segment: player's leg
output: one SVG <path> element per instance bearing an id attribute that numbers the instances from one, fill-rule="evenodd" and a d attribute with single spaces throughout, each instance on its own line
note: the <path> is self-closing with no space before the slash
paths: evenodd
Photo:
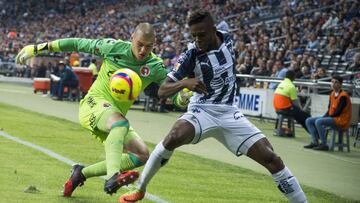
<path id="1" fill-rule="evenodd" d="M 123 153 L 124 145 L 125 138 L 129 131 L 129 124 L 127 120 L 121 113 L 114 111 L 110 111 L 110 113 L 106 113 L 100 118 L 99 125 L 103 124 L 102 120 L 105 120 L 105 129 L 104 126 L 99 126 L 100 131 L 101 130 L 109 130 L 109 133 L 104 143 L 105 144 L 106 164 L 106 168 L 107 172 L 106 181 L 104 187 L 104 191 L 109 194 L 115 193 L 121 186 L 129 184 L 135 181 L 139 174 L 135 171 L 126 171 L 120 173 L 121 169 L 121 165 L 124 158 L 126 159 L 131 157 L 126 157 L 122 157 Z"/>
<path id="2" fill-rule="evenodd" d="M 295 176 L 291 172 L 284 164 L 280 157 L 273 152 L 273 149 L 267 138 L 264 137 L 256 142 L 249 148 L 247 152 L 247 156 L 254 160 L 265 167 L 271 173 L 274 180 L 279 190 L 288 198 L 290 202 L 295 203 L 302 203 L 307 202 L 306 197 L 300 185 Z"/>
<path id="3" fill-rule="evenodd" d="M 149 151 L 146 144 L 145 143 L 137 133 L 130 127 L 127 135 L 125 138 L 124 142 L 124 146 L 126 153 L 123 153 L 121 163 L 121 171 L 125 171 L 130 170 L 143 165 L 146 163 L 149 157 Z"/>
<path id="4" fill-rule="evenodd" d="M 99 119 L 103 113 L 106 109 L 102 101 L 97 100 L 92 97 L 87 97 L 80 102 L 79 115 L 79 120 L 81 125 L 92 132 L 101 140 L 106 138 L 107 133 L 97 130 L 97 126 L 99 122 Z M 90 166 L 91 167 L 85 167 L 82 165 L 77 164 L 73 166 L 72 172 L 70 177 L 64 185 L 63 196 L 67 197 L 71 196 L 75 189 L 79 186 L 83 185 L 87 178 L 95 176 L 101 176 L 106 174 L 106 162 L 101 162 Z M 101 135 L 96 133 L 95 132 L 101 133 Z"/>
<path id="5" fill-rule="evenodd" d="M 181 146 L 185 144 L 189 144 L 194 138 L 195 134 L 195 129 L 193 125 L 189 122 L 185 120 L 179 119 L 174 125 L 165 139 L 158 144 L 150 155 L 149 159 L 145 165 L 145 167 L 139 179 L 138 186 L 131 191 L 125 194 L 120 197 L 119 201 L 123 203 L 130 202 L 134 202 L 143 199 L 146 189 L 147 185 L 160 168 L 166 164 L 170 158 L 173 152 L 176 148 Z"/>
<path id="6" fill-rule="evenodd" d="M 130 182 L 122 182 L 124 179 L 128 181 L 128 177 L 138 177 L 138 172 L 130 173 L 120 173 L 121 169 L 121 163 L 126 161 L 131 158 L 128 156 L 122 156 L 123 150 L 123 143 L 128 131 L 128 122 L 123 116 L 109 105 L 107 101 L 97 99 L 90 96 L 81 101 L 79 113 L 79 120 L 82 126 L 88 129 L 99 139 L 105 143 L 106 159 L 111 161 L 104 161 L 85 167 L 76 167 L 76 173 L 73 172 L 71 176 L 64 186 L 64 195 L 69 197 L 79 184 L 77 184 L 81 179 L 78 177 L 85 177 L 84 179 L 96 176 L 109 175 L 112 181 L 108 188 L 115 188 L 113 189 L 109 189 L 110 193 L 116 191 L 119 187 Z M 131 178 L 130 181 L 132 182 L 136 180 Z M 117 183 L 121 181 L 121 184 Z"/>
<path id="7" fill-rule="evenodd" d="M 145 191 L 147 185 L 158 170 L 167 163 L 175 149 L 185 144 L 189 144 L 193 139 L 195 134 L 195 130 L 192 124 L 185 120 L 178 120 L 174 125 L 167 136 L 166 136 L 164 140 L 157 145 L 154 150 L 151 154 L 147 163 L 146 164 L 139 181 L 140 190 Z"/>
<path id="8" fill-rule="evenodd" d="M 149 152 L 146 145 L 139 135 L 135 132 L 130 125 L 128 133 L 125 137 L 124 142 L 124 151 L 121 156 L 120 165 L 120 172 L 122 172 L 130 170 L 143 165 L 147 160 L 149 156 Z M 90 165 L 81 170 L 86 179 L 93 177 L 102 176 L 107 174 L 106 162 L 105 160 L 100 162 Z M 106 132 L 102 133 L 105 135 L 99 135 L 100 132 L 97 132 L 99 140 L 105 141 L 107 134 Z"/>

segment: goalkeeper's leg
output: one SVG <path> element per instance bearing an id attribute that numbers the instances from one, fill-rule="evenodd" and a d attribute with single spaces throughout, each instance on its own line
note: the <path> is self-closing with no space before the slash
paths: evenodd
<path id="1" fill-rule="evenodd" d="M 114 109 L 109 108 L 105 108 L 103 112 L 99 111 L 95 111 L 100 120 L 95 120 L 96 124 L 96 129 L 91 130 L 101 141 L 105 143 L 106 160 L 86 167 L 81 170 L 82 175 L 87 179 L 91 177 L 107 175 L 107 182 L 104 188 L 107 193 L 113 193 L 123 185 L 129 184 L 136 180 L 139 172 L 133 171 L 128 171 L 144 164 L 148 158 L 149 154 L 146 144 L 144 142 L 128 124 L 122 115 Z M 87 115 L 89 110 L 94 112 L 93 107 L 89 109 L 87 105 L 83 105 L 80 109 L 84 114 L 86 116 L 79 116 L 83 126 L 89 128 L 86 124 L 89 119 Z M 95 102 L 101 104 L 100 100 Z M 102 104 L 99 108 L 103 109 Z"/>

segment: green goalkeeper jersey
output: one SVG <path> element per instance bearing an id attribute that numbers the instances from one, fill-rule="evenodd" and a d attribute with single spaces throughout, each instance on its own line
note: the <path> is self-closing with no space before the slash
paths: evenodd
<path id="1" fill-rule="evenodd" d="M 142 92 L 150 83 L 154 82 L 160 84 L 166 78 L 167 72 L 164 67 L 162 59 L 158 57 L 153 53 L 141 61 L 137 61 L 132 52 L 131 47 L 131 42 L 121 41 L 123 40 L 105 39 L 97 39 L 97 40 L 77 38 L 70 38 L 64 39 L 57 40 L 60 51 L 73 51 L 89 53 L 102 57 L 104 59 L 100 71 L 96 80 L 90 89 L 86 97 L 90 96 L 108 101 L 112 106 L 118 108 L 125 116 L 133 101 L 116 101 L 111 95 L 109 84 L 110 78 L 115 71 L 122 68 L 128 68 L 136 72 L 140 77 L 142 81 Z"/>

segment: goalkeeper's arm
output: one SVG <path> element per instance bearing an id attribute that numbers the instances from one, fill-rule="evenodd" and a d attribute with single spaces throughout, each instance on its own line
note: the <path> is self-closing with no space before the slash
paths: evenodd
<path id="1" fill-rule="evenodd" d="M 103 44 L 102 46 L 107 46 L 103 43 L 97 43 L 102 40 L 87 39 L 77 38 L 66 38 L 44 43 L 25 46 L 19 53 L 16 58 L 16 63 L 21 64 L 25 64 L 28 59 L 42 53 L 51 52 L 72 52 L 72 51 L 89 53 L 97 55 L 101 55 L 101 52 L 108 50 L 105 48 L 99 49 L 99 44 Z M 110 42 L 110 39 L 106 40 Z"/>
<path id="2" fill-rule="evenodd" d="M 23 48 L 16 57 L 16 63 L 21 64 L 25 64 L 28 59 L 37 55 L 41 53 L 47 52 L 52 50 L 54 46 L 55 50 L 56 48 L 56 47 L 55 43 L 52 46 L 53 42 L 47 42 L 45 43 L 38 44 L 32 45 L 28 45 Z"/>

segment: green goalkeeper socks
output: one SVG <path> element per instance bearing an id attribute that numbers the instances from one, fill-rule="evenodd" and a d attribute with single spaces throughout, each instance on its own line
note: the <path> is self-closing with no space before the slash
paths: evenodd
<path id="1" fill-rule="evenodd" d="M 124 153 L 123 155 L 122 153 L 121 159 L 120 170 L 121 172 L 133 169 L 142 165 L 144 165 L 143 164 L 135 154 L 131 153 Z M 106 163 L 106 161 L 103 161 L 99 162 L 84 168 L 82 171 L 83 175 L 87 178 L 95 177 L 96 176 L 102 176 L 107 174 Z"/>
<path id="2" fill-rule="evenodd" d="M 128 132 L 129 127 L 129 123 L 126 121 L 118 121 L 112 125 L 110 132 L 106 140 L 105 141 L 105 145 L 106 163 L 107 175 L 106 179 L 110 179 L 114 174 L 120 171 L 121 161 L 121 157 L 123 153 L 123 148 L 124 142 L 123 144 L 124 139 Z"/>
<path id="3" fill-rule="evenodd" d="M 82 172 L 85 177 L 86 179 L 97 176 L 101 176 L 106 175 L 107 170 L 106 169 L 106 161 L 103 161 L 96 163 L 92 165 L 86 167 L 82 169 Z"/>

